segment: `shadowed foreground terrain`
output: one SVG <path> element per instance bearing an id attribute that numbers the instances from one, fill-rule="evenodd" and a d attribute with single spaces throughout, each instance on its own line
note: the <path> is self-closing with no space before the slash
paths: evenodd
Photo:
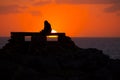
<path id="1" fill-rule="evenodd" d="M 39 44 L 35 42 L 18 42 L 11 39 L 8 44 L 5 45 L 0 51 L 0 73 L 1 75 L 0 80 L 120 80 L 120 60 L 116 59 L 117 60 L 110 59 L 109 56 L 102 54 L 104 53 L 100 50 L 91 48 L 87 49 L 83 49 L 76 46 L 72 40 L 68 37 L 65 36 L 61 42 L 54 42 L 54 41 L 42 43 Z"/>

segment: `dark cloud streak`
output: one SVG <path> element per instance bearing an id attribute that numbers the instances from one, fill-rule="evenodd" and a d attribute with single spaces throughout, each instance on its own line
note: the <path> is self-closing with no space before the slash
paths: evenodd
<path id="1" fill-rule="evenodd" d="M 21 8 L 22 9 L 26 9 L 28 7 L 16 5 L 8 5 L 6 6 L 0 6 L 0 14 L 5 14 L 18 13 L 22 12 Z"/>
<path id="2" fill-rule="evenodd" d="M 41 14 L 41 12 L 39 11 L 30 11 L 30 13 L 34 16 L 40 16 Z"/>
<path id="3" fill-rule="evenodd" d="M 39 6 L 51 3 L 51 0 L 47 0 L 45 1 L 40 1 L 33 4 L 33 6 Z"/>
<path id="4" fill-rule="evenodd" d="M 59 4 L 112 4 L 113 6 L 107 8 L 106 7 L 104 11 L 107 12 L 113 12 L 120 11 L 120 0 L 56 0 L 56 3 Z M 1 5 L 0 6 L 0 14 L 9 14 L 16 13 L 20 13 L 24 11 L 24 9 L 29 8 L 25 6 L 20 6 L 15 4 L 13 5 L 3 5 L 5 6 Z M 32 6 L 36 7 L 34 6 L 40 6 L 51 3 L 53 1 L 51 0 L 41 0 L 37 2 L 35 1 L 34 3 L 34 0 L 25 0 L 28 2 L 33 2 Z M 34 11 L 33 12 L 29 12 L 34 15 L 38 15 L 41 13 Z"/>
<path id="5" fill-rule="evenodd" d="M 106 12 L 113 12 L 120 11 L 120 0 L 56 0 L 56 3 L 61 4 L 112 4 L 114 6 L 109 7 L 104 10 Z"/>
<path id="6" fill-rule="evenodd" d="M 105 12 L 115 12 L 120 11 L 120 3 L 118 4 L 116 4 L 110 7 L 105 9 Z"/>
<path id="7" fill-rule="evenodd" d="M 60 3 L 71 4 L 107 4 L 120 3 L 120 0 L 56 0 L 56 3 Z"/>

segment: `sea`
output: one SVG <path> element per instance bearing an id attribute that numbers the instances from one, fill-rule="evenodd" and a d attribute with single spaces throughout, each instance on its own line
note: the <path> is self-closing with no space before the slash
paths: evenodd
<path id="1" fill-rule="evenodd" d="M 120 59 L 120 38 L 86 38 L 76 37 L 72 37 L 72 39 L 78 47 L 83 48 L 96 48 L 103 51 L 103 53 L 109 56 L 111 57 L 109 58 L 116 59 Z M 9 39 L 11 38 L 8 37 L 0 37 L 0 49 L 4 46 L 6 45 L 4 44 L 7 44 Z"/>

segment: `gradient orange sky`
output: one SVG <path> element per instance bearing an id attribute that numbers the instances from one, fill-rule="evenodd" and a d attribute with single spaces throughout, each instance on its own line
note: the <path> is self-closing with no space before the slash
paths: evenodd
<path id="1" fill-rule="evenodd" d="M 39 32 L 43 27 L 44 20 L 48 20 L 51 24 L 53 29 L 57 31 L 58 32 L 65 32 L 68 36 L 75 37 L 120 37 L 120 1 L 118 0 L 91 0 L 91 3 L 90 0 L 1 0 L 0 3 L 0 36 L 10 36 L 10 32 L 16 31 L 15 32 L 19 31 L 26 32 L 24 31 L 35 32 Z"/>

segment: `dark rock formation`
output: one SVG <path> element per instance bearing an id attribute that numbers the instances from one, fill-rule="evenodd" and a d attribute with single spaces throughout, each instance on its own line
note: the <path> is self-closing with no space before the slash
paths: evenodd
<path id="1" fill-rule="evenodd" d="M 91 48 L 87 49 L 84 49 L 77 47 L 71 39 L 70 37 L 65 36 L 65 34 L 63 33 L 57 33 L 55 34 L 49 33 L 49 35 L 58 35 L 58 41 L 47 41 L 46 38 L 47 35 L 41 35 L 41 33 L 11 33 L 11 38 L 9 41 L 9 43 L 4 46 L 0 51 L 0 71 L 1 77 L 0 75 L 0 80 L 47 80 L 120 80 L 120 60 L 115 60 L 111 59 L 100 50 Z M 32 41 L 28 42 L 29 41 L 24 41 L 24 36 L 26 36 L 27 34 L 27 36 L 32 35 Z"/>
<path id="2" fill-rule="evenodd" d="M 109 58 L 109 56 L 102 54 L 104 53 L 100 50 L 90 48 L 88 49 L 83 49 L 79 48 L 71 41 L 69 37 L 66 37 L 64 41 L 63 39 L 63 44 L 58 43 L 54 44 L 45 44 L 45 46 L 35 46 L 34 44 L 34 48 L 33 51 L 28 53 L 29 46 L 27 42 L 25 43 L 16 43 L 12 42 L 9 43 L 0 50 L 0 59 L 1 67 L 0 65 L 1 80 L 2 80 L 2 78 L 6 80 L 120 80 L 120 75 L 119 77 L 120 71 L 120 60 L 114 60 Z"/>

